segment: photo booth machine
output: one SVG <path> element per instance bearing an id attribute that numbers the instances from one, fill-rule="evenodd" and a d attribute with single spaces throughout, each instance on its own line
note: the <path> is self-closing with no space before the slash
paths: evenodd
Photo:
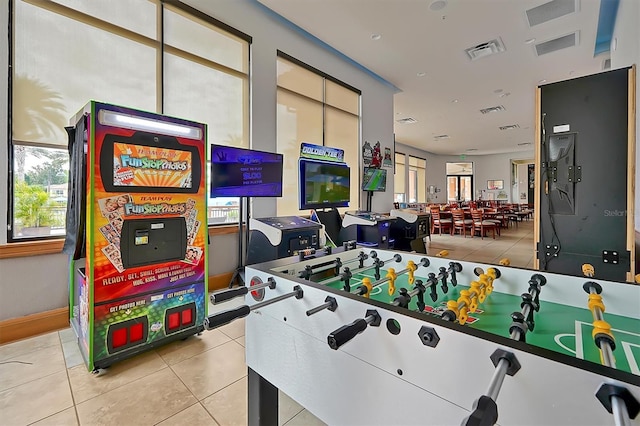
<path id="1" fill-rule="evenodd" d="M 173 340 L 199 333 L 207 313 L 207 201 L 205 185 L 206 125 L 147 112 L 91 101 L 72 120 L 68 129 L 70 159 L 70 192 L 67 213 L 67 235 L 64 252 L 70 255 L 70 321 L 88 369 L 96 372 L 118 361 Z"/>

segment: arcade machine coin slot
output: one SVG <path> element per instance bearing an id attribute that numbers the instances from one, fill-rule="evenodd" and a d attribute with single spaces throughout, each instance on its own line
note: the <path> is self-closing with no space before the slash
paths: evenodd
<path id="1" fill-rule="evenodd" d="M 123 220 L 122 231 L 120 245 L 123 267 L 128 268 L 184 259 L 187 248 L 187 225 L 184 217 L 171 217 L 171 218 Z"/>

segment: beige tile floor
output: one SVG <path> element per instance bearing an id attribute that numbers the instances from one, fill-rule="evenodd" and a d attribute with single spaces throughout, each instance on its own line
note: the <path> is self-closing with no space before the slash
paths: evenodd
<path id="1" fill-rule="evenodd" d="M 87 372 L 76 344 L 73 330 L 67 329 L 0 346 L 0 425 L 137 425 L 247 425 L 247 370 L 244 357 L 244 320 L 239 320 L 218 329 L 156 349 L 114 365 L 107 370 L 107 374 L 98 376 Z M 429 255 L 433 255 L 446 248 L 452 259 L 494 263 L 507 256 L 514 266 L 531 267 L 533 263 L 533 222 L 521 222 L 517 228 L 513 227 L 506 230 L 497 239 L 443 235 L 434 235 L 428 246 Z M 280 393 L 279 424 L 288 426 L 319 425 L 324 424 L 286 395 Z"/>

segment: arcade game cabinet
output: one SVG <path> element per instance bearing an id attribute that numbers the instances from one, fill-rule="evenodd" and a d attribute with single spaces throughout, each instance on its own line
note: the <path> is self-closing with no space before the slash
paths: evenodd
<path id="1" fill-rule="evenodd" d="M 71 192 L 68 213 L 68 236 L 64 251 L 70 255 L 70 322 L 77 335 L 82 354 L 89 370 L 98 371 L 116 362 L 170 341 L 199 333 L 207 313 L 207 211 L 205 187 L 205 167 L 206 125 L 92 101 L 72 119 L 73 130 L 69 128 L 71 161 L 70 180 Z"/>
<path id="2" fill-rule="evenodd" d="M 366 210 L 362 211 L 347 211 L 342 222 L 343 229 L 341 230 L 341 234 L 344 238 L 357 241 L 357 243 L 368 247 L 377 247 L 383 249 L 390 249 L 394 248 L 394 241 L 390 231 L 395 218 L 379 213 L 371 212 L 372 199 L 374 192 L 386 192 L 386 184 L 387 170 L 378 168 L 364 168 L 362 185 L 361 189 L 367 193 L 366 206 Z"/>
<path id="3" fill-rule="evenodd" d="M 394 249 L 405 251 L 415 251 L 419 253 L 427 254 L 424 238 L 430 236 L 430 214 L 412 209 L 392 209 L 390 213 L 391 217 L 397 218 L 391 225 L 391 236 L 394 240 Z"/>

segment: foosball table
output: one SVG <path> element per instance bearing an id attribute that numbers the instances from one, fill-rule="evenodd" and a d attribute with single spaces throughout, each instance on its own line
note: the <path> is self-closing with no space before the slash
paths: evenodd
<path id="1" fill-rule="evenodd" d="M 210 295 L 214 304 L 245 294 L 246 305 L 210 316 L 204 323 L 208 330 L 246 316 L 246 359 L 249 370 L 249 424 L 277 424 L 278 388 L 329 425 L 406 425 L 410 424 L 521 425 L 640 425 L 640 286 L 599 280 L 587 264 L 583 278 L 499 265 L 479 264 L 433 256 L 355 247 L 347 250 L 320 255 L 311 253 L 246 267 L 247 286 Z"/>

